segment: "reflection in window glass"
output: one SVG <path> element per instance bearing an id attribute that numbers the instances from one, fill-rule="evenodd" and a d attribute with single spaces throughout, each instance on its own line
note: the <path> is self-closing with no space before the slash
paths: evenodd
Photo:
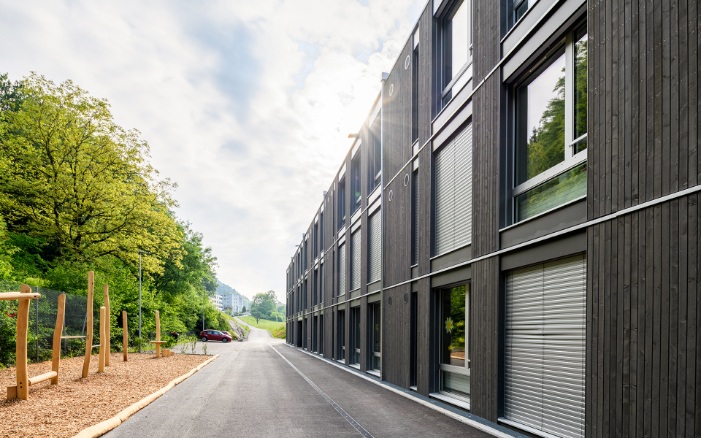
<path id="1" fill-rule="evenodd" d="M 451 40 L 452 44 L 451 57 L 451 79 L 457 75 L 468 60 L 468 25 L 467 2 L 463 1 L 455 13 L 451 21 Z"/>
<path id="2" fill-rule="evenodd" d="M 450 289 L 440 290 L 439 295 L 439 322 L 440 374 L 440 391 L 469 400 L 470 394 L 470 383 L 469 362 L 466 357 L 467 347 L 466 343 L 468 332 L 467 328 L 468 324 L 466 307 L 469 300 L 469 285 L 461 285 Z"/>
<path id="3" fill-rule="evenodd" d="M 575 81 L 574 92 L 574 139 L 578 139 L 587 133 L 587 35 L 583 34 L 575 44 L 574 49 L 575 62 L 574 69 L 574 77 Z M 580 151 L 586 149 L 586 142 L 582 145 L 577 143 L 575 153 Z"/>
<path id="4" fill-rule="evenodd" d="M 552 209 L 569 201 L 586 195 L 587 188 L 586 169 L 586 162 L 576 167 L 553 178 L 548 180 L 544 183 L 516 197 L 516 220 L 519 221 L 527 219 L 545 211 Z"/>
<path id="5" fill-rule="evenodd" d="M 539 174 L 564 160 L 565 102 L 565 83 L 564 79 L 565 57 L 563 53 L 551 64 L 529 83 L 519 88 L 519 113 L 520 123 L 518 161 L 517 183 L 521 183 Z"/>

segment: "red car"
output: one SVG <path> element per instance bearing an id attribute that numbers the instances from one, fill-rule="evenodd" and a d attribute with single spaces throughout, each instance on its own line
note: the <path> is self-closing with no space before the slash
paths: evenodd
<path id="1" fill-rule="evenodd" d="M 218 330 L 208 329 L 200 332 L 199 336 L 202 342 L 205 342 L 209 340 L 222 341 L 220 342 L 226 343 L 232 341 L 231 335 L 225 332 L 220 331 Z"/>

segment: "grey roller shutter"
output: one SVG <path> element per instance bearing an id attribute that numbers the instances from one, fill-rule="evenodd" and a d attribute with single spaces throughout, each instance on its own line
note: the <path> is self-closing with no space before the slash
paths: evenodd
<path id="1" fill-rule="evenodd" d="M 434 255 L 439 255 L 471 243 L 472 179 L 472 127 L 469 125 L 452 140 L 438 151 L 434 158 L 435 227 L 434 238 Z"/>
<path id="2" fill-rule="evenodd" d="M 377 281 L 381 279 L 381 266 L 382 246 L 381 223 L 382 222 L 380 209 L 369 218 L 369 246 L 368 244 L 369 252 L 368 262 L 369 264 L 369 283 Z"/>
<path id="3" fill-rule="evenodd" d="M 338 270 L 338 276 L 339 280 L 338 283 L 339 289 L 338 294 L 341 295 L 345 294 L 346 290 L 346 255 L 345 244 L 339 245 Z"/>
<path id="4" fill-rule="evenodd" d="M 545 263 L 510 273 L 507 277 L 506 292 L 505 393 L 505 417 L 509 420 L 556 436 L 567 437 L 579 437 L 584 435 L 584 396 L 586 267 L 584 256 Z"/>
<path id="5" fill-rule="evenodd" d="M 360 288 L 361 278 L 361 233 L 360 229 L 351 235 L 351 280 L 350 289 L 353 290 Z"/>

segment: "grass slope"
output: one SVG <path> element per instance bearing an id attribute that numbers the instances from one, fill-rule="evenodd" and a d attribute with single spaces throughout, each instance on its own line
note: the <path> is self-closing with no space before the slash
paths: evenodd
<path id="1" fill-rule="evenodd" d="M 285 322 L 279 322 L 260 319 L 258 324 L 253 316 L 241 316 L 240 319 L 254 327 L 266 330 L 275 338 L 284 339 L 286 338 L 286 331 Z"/>

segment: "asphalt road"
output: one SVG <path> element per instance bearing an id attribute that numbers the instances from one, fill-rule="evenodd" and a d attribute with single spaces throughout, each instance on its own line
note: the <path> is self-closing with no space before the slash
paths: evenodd
<path id="1" fill-rule="evenodd" d="M 124 437 L 168 437 L 283 436 L 287 437 L 348 436 L 385 437 L 429 436 L 443 437 L 448 436 L 479 437 L 488 435 L 463 423 L 310 355 L 286 346 L 283 341 L 271 338 L 265 330 L 252 329 L 248 341 L 228 343 L 207 342 L 207 354 L 220 354 L 219 358 L 136 414 L 106 436 L 111 438 Z"/>

